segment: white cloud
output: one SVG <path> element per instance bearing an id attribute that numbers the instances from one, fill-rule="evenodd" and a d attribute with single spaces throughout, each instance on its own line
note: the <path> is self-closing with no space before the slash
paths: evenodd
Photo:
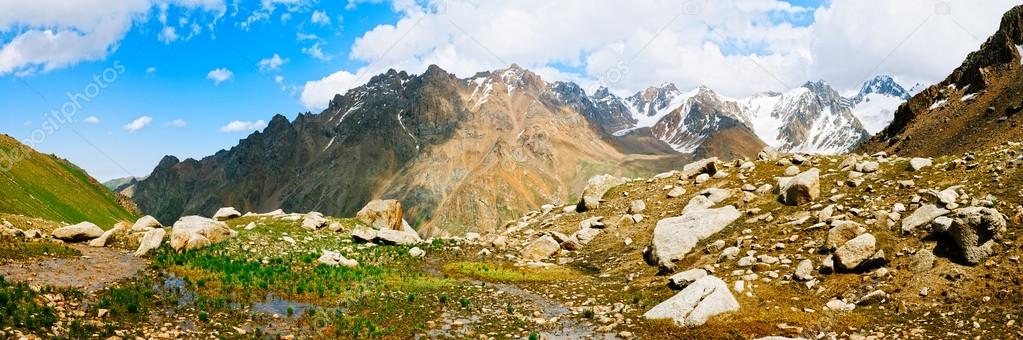
<path id="1" fill-rule="evenodd" d="M 279 85 L 283 83 L 284 79 L 284 77 L 280 75 L 278 75 L 274 77 L 274 79 L 275 83 L 279 84 Z"/>
<path id="2" fill-rule="evenodd" d="M 218 68 L 208 72 L 207 78 L 213 81 L 216 86 L 223 82 L 233 78 L 233 72 L 228 69 L 224 68 Z"/>
<path id="3" fill-rule="evenodd" d="M 220 131 L 226 133 L 248 131 L 253 131 L 262 129 L 266 127 L 266 123 L 264 120 L 250 121 L 243 121 L 235 120 L 230 122 L 226 125 L 220 128 Z"/>
<path id="4" fill-rule="evenodd" d="M 921 1 L 847 0 L 825 1 L 824 8 L 814 11 L 779 0 L 713 1 L 643 0 L 595 5 L 587 0 L 542 1 L 526 0 L 513 2 L 428 0 L 416 2 L 396 1 L 391 5 L 402 12 L 396 24 L 378 25 L 355 40 L 348 58 L 373 68 L 346 69 L 306 83 L 301 99 L 308 108 L 321 108 L 336 94 L 365 82 L 372 75 L 394 68 L 420 73 L 433 63 L 462 77 L 516 63 L 542 73 L 546 80 L 571 80 L 590 86 L 606 85 L 620 94 L 629 94 L 654 84 L 673 82 L 683 89 L 705 84 L 729 96 L 743 96 L 767 90 L 786 90 L 810 80 L 825 79 L 842 91 L 859 87 L 861 82 L 876 74 L 889 73 L 904 83 L 940 81 L 996 29 L 1002 13 L 1016 3 L 1007 0 L 977 1 L 953 0 L 946 15 L 939 11 L 943 2 Z M 350 0 L 348 6 L 377 1 Z M 791 23 L 805 20 L 814 24 L 805 27 Z M 913 32 L 925 20 L 925 25 Z"/>
<path id="5" fill-rule="evenodd" d="M 88 116 L 82 121 L 85 122 L 85 123 L 95 125 L 100 123 L 100 119 L 98 117 L 94 116 Z"/>
<path id="6" fill-rule="evenodd" d="M 161 31 L 158 37 L 158 39 L 166 44 L 169 44 L 179 39 L 179 37 L 176 32 L 175 28 L 171 26 L 165 26 Z"/>
<path id="7" fill-rule="evenodd" d="M 149 116 L 142 116 L 138 118 L 127 124 L 122 126 L 122 129 L 133 133 L 142 129 L 151 123 L 153 119 Z"/>
<path id="8" fill-rule="evenodd" d="M 135 23 L 148 20 L 148 12 L 157 3 L 167 7 L 176 6 L 189 11 L 196 10 L 206 12 L 221 13 L 223 9 L 223 0 L 116 0 L 104 1 L 100 4 L 89 1 L 36 0 L 32 1 L 0 1 L 0 77 L 12 73 L 22 76 L 68 67 L 83 61 L 101 60 L 117 49 L 120 42 Z"/>
<path id="9" fill-rule="evenodd" d="M 177 119 L 166 122 L 164 125 L 168 127 L 183 128 L 188 126 L 188 122 L 184 120 L 180 119 Z"/>
<path id="10" fill-rule="evenodd" d="M 157 68 L 155 67 L 149 67 L 144 71 L 148 74 L 154 74 L 157 70 Z"/>
<path id="11" fill-rule="evenodd" d="M 325 62 L 330 61 L 333 57 L 330 55 L 324 53 L 320 47 L 320 43 L 318 42 L 313 45 L 307 48 L 302 48 L 302 53 L 306 54 L 318 60 Z"/>
<path id="12" fill-rule="evenodd" d="M 325 25 L 330 25 L 331 21 L 330 17 L 323 11 L 317 10 L 312 13 L 311 18 L 311 22 L 316 24 Z"/>
<path id="13" fill-rule="evenodd" d="M 305 34 L 300 32 L 296 34 L 296 40 L 300 42 L 302 41 L 311 40 L 315 40 L 317 41 L 321 39 L 316 35 L 314 34 Z"/>
<path id="14" fill-rule="evenodd" d="M 290 61 L 286 58 L 281 58 L 276 52 L 272 57 L 263 59 L 259 61 L 258 66 L 260 70 L 264 72 L 279 69 L 283 65 Z"/>

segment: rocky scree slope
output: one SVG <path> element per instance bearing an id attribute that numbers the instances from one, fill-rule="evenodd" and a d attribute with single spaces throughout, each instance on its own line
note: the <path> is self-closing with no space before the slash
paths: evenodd
<path id="1" fill-rule="evenodd" d="M 930 156 L 961 152 L 994 146 L 1023 137 L 1020 121 L 1023 102 L 1020 95 L 1023 90 L 1023 6 L 1016 6 L 1003 16 L 998 30 L 943 81 L 924 90 L 898 108 L 892 123 L 868 142 L 863 149 L 869 151 L 885 150 L 907 155 Z"/>
<path id="2" fill-rule="evenodd" d="M 606 305 L 640 295 L 654 302 L 621 317 L 598 318 L 615 330 L 650 338 L 677 336 L 714 338 L 737 334 L 747 338 L 782 336 L 799 338 L 1010 337 L 1023 336 L 1019 314 L 1021 235 L 1018 226 L 1023 220 L 1023 194 L 1018 185 L 1023 178 L 1023 143 L 1010 143 L 972 153 L 936 158 L 904 158 L 880 153 L 871 155 L 823 156 L 762 154 L 761 160 L 725 162 L 711 159 L 650 178 L 617 180 L 586 212 L 576 212 L 579 207 L 547 205 L 505 225 L 507 229 L 481 237 L 480 243 L 492 247 L 496 258 L 516 258 L 522 266 L 583 268 L 621 286 L 622 296 L 611 294 Z M 666 319 L 685 328 L 640 327 L 633 321 L 639 318 Z"/>

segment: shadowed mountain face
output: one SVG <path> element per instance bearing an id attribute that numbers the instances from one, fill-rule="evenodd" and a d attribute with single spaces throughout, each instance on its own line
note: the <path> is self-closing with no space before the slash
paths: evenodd
<path id="1" fill-rule="evenodd" d="M 892 123 L 868 142 L 863 149 L 870 151 L 884 150 L 901 154 L 917 156 L 926 156 L 973 151 L 983 149 L 1023 138 L 1023 130 L 1020 126 L 1023 108 L 1023 64 L 1023 6 L 1017 6 L 1003 16 L 999 30 L 993 35 L 942 82 L 924 90 L 898 108 Z"/>
<path id="2" fill-rule="evenodd" d="M 658 140 L 641 136 L 615 138 L 602 132 L 603 123 L 616 119 L 616 113 L 566 84 L 548 84 L 535 74 L 514 65 L 507 69 L 484 73 L 462 80 L 434 66 L 420 76 L 393 71 L 373 77 L 367 84 L 335 97 L 324 112 L 301 114 L 291 123 L 283 116 L 275 116 L 265 131 L 254 133 L 233 148 L 199 160 L 166 157 L 148 178 L 136 184 L 135 199 L 142 210 L 168 224 L 184 214 L 210 214 L 222 206 L 233 206 L 243 211 L 263 212 L 281 208 L 290 211 L 318 210 L 333 215 L 351 215 L 374 197 L 400 199 L 412 223 L 428 234 L 492 229 L 525 211 L 550 202 L 566 202 L 578 194 L 588 177 L 598 174 L 640 175 L 678 166 L 690 157 L 677 154 Z"/>

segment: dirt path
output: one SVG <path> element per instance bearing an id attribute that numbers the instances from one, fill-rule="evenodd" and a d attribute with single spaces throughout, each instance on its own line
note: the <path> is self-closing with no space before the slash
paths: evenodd
<path id="1" fill-rule="evenodd" d="M 18 261 L 0 266 L 0 272 L 6 279 L 25 282 L 31 285 L 43 286 L 47 285 L 64 288 L 75 288 L 87 291 L 95 291 L 103 288 L 109 283 L 131 277 L 135 275 L 146 266 L 145 261 L 124 251 L 108 248 L 97 248 L 80 245 L 71 246 L 80 251 L 83 256 L 72 258 L 61 258 L 35 259 L 24 261 Z"/>

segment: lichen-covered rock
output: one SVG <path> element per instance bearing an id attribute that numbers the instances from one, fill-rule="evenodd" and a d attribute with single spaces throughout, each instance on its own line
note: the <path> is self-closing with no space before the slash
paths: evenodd
<path id="1" fill-rule="evenodd" d="M 664 269 L 671 270 L 675 268 L 675 262 L 685 257 L 696 245 L 700 241 L 722 230 L 742 215 L 733 205 L 715 209 L 698 209 L 685 212 L 682 216 L 664 219 L 658 222 L 655 228 L 651 245 L 646 254 L 647 261 Z"/>
<path id="2" fill-rule="evenodd" d="M 581 198 L 576 207 L 576 211 L 583 212 L 598 208 L 607 191 L 616 186 L 627 183 L 628 179 L 605 174 L 596 176 L 589 179 L 587 184 L 582 193 Z"/>
<path id="3" fill-rule="evenodd" d="M 947 230 L 933 230 L 946 233 L 957 243 L 965 260 L 971 264 L 978 264 L 992 255 L 994 244 L 1006 230 L 1007 223 L 1004 216 L 994 208 L 971 207 L 956 210 L 952 219 L 952 223 Z"/>

